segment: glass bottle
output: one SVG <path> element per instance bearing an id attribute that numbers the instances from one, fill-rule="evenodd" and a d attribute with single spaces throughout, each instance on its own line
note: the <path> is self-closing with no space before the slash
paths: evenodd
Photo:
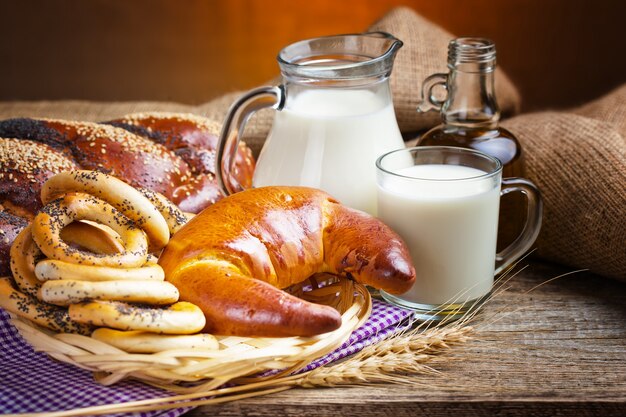
<path id="1" fill-rule="evenodd" d="M 496 67 L 496 50 L 493 42 L 483 38 L 459 38 L 449 42 L 448 57 L 449 72 L 445 74 L 434 74 L 426 78 L 422 87 L 422 96 L 418 108 L 419 113 L 435 109 L 441 112 L 443 123 L 431 129 L 418 139 L 417 146 L 454 146 L 475 149 L 499 159 L 503 166 L 503 177 L 524 177 L 523 153 L 519 142 L 511 132 L 499 126 L 500 113 L 495 94 L 494 72 Z M 526 216 L 526 202 L 522 195 L 517 193 L 510 195 L 505 195 L 501 201 L 498 231 L 498 250 L 508 246 L 522 230 Z M 447 92 L 447 97 L 443 100 L 438 100 L 433 89 L 438 86 L 443 87 Z"/>

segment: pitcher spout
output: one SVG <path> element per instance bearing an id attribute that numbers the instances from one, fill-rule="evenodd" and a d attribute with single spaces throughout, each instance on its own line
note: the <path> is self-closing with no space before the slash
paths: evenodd
<path id="1" fill-rule="evenodd" d="M 329 36 L 300 41 L 286 47 L 278 54 L 278 62 L 283 76 L 290 81 L 333 80 L 352 80 L 372 78 L 388 77 L 391 73 L 396 52 L 403 46 L 403 42 L 387 32 L 371 32 L 366 33 Z"/>

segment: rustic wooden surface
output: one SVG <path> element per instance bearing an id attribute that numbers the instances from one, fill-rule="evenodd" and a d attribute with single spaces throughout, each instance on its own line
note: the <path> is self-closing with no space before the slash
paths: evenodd
<path id="1" fill-rule="evenodd" d="M 477 323 L 476 339 L 453 351 L 448 357 L 458 359 L 439 364 L 435 367 L 443 372 L 442 376 L 424 376 L 416 386 L 394 386 L 390 385 L 346 388 L 294 389 L 272 395 L 214 406 L 206 406 L 191 411 L 188 416 L 354 416 L 387 415 L 395 417 L 425 415 L 432 417 L 448 415 L 462 416 L 505 415 L 551 416 L 558 415 L 589 416 L 626 416 L 626 284 L 607 280 L 588 273 L 576 273 L 541 286 L 529 293 L 530 289 L 570 269 L 532 261 L 527 268 L 510 281 L 510 288 L 489 303 Z"/>

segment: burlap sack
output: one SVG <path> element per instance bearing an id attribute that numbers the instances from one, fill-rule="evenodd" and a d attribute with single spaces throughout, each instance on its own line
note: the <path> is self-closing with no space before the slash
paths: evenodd
<path id="1" fill-rule="evenodd" d="M 519 138 L 526 153 L 526 175 L 541 189 L 545 203 L 543 228 L 537 242 L 538 255 L 549 260 L 580 268 L 587 268 L 596 273 L 626 281 L 626 84 L 614 92 L 594 102 L 570 112 L 547 112 L 521 115 L 502 123 Z"/>
<path id="2" fill-rule="evenodd" d="M 17 117 L 50 118 L 93 122 L 111 120 L 130 113 L 153 111 L 159 111 L 192 113 L 196 112 L 196 107 L 177 103 L 157 102 L 96 102 L 73 100 L 66 100 L 62 101 L 26 101 L 4 102 L 0 104 L 0 119 L 5 119 Z"/>

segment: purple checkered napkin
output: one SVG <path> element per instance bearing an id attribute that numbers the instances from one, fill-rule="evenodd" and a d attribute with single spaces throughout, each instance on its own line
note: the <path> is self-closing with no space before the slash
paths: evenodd
<path id="1" fill-rule="evenodd" d="M 373 298 L 372 312 L 367 321 L 360 327 L 353 332 L 347 341 L 342 344 L 339 348 L 325 356 L 313 362 L 299 372 L 306 372 L 353 354 L 372 344 L 374 344 L 391 335 L 406 328 L 403 322 L 410 316 L 410 311 L 400 308 L 379 300 Z"/>
<path id="2" fill-rule="evenodd" d="M 34 351 L 30 345 L 23 340 L 15 328 L 10 324 L 8 315 L 0 308 L 0 413 L 28 413 L 64 410 L 169 396 L 173 394 L 136 381 L 122 381 L 110 386 L 103 386 L 94 381 L 90 372 L 64 363 L 56 362 L 43 353 Z M 384 338 L 401 328 L 400 323 L 409 315 L 408 311 L 395 307 L 381 301 L 373 300 L 372 314 L 366 323 L 354 332 L 346 343 L 335 351 L 309 365 L 305 370 L 309 370 L 342 358 Z M 191 408 L 176 409 L 132 414 L 137 416 L 152 417 L 160 416 L 177 417 Z"/>

